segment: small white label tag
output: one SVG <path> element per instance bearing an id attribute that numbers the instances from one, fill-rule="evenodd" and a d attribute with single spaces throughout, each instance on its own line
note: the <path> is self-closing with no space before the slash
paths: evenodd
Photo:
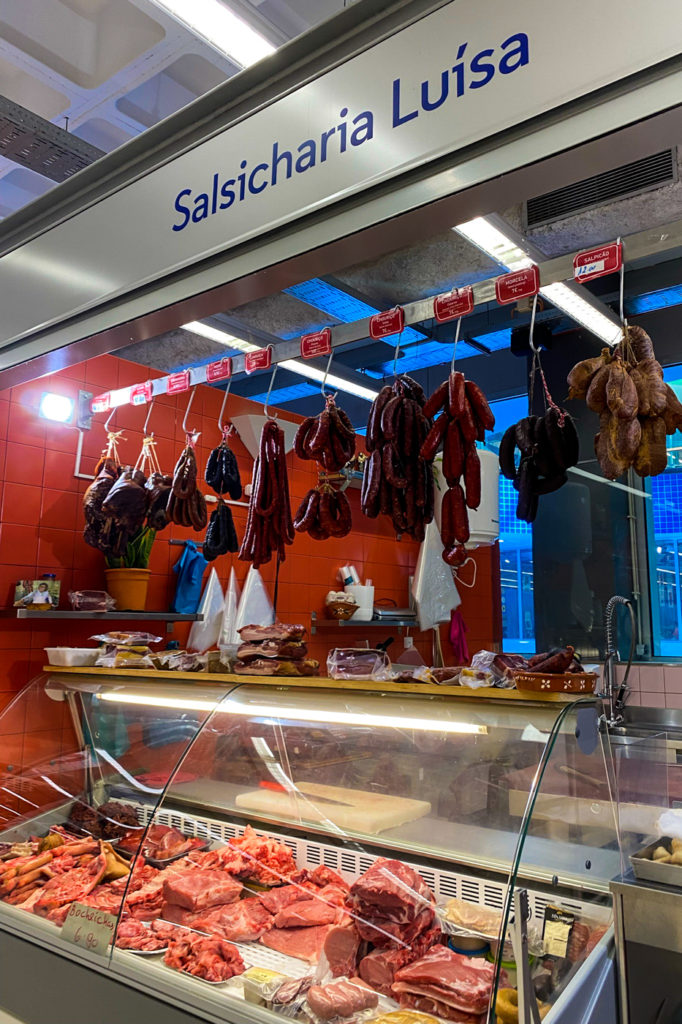
<path id="1" fill-rule="evenodd" d="M 70 908 L 61 932 L 62 938 L 99 955 L 106 955 L 108 947 L 112 941 L 116 925 L 116 916 L 106 912 L 75 902 Z"/>

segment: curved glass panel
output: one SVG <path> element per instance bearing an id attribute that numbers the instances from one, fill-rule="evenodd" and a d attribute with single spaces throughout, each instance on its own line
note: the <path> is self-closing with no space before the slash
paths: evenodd
<path id="1" fill-rule="evenodd" d="M 106 929 L 95 950 L 82 948 L 84 958 L 100 964 L 109 955 L 132 867 L 147 838 L 148 822 L 175 768 L 225 692 L 225 688 L 174 685 L 166 688 L 135 678 L 134 673 L 120 682 L 103 681 L 96 673 L 76 677 L 58 673 L 37 677 L 0 715 L 0 743 L 3 755 L 0 773 L 0 924 L 9 915 L 8 925 L 16 933 L 47 940 L 63 948 L 66 943 L 84 941 L 92 928 L 93 914 L 98 914 Z M 74 928 L 64 923 L 74 902 L 87 909 L 86 931 L 74 940 Z"/>
<path id="2" fill-rule="evenodd" d="M 566 705 L 554 725 L 533 778 L 529 770 L 515 775 L 511 784 L 521 783 L 517 798 L 515 789 L 511 796 L 523 813 L 503 916 L 504 943 L 500 943 L 496 967 L 497 1000 L 522 999 L 524 980 L 529 999 L 536 998 L 540 1010 L 552 1021 L 583 1019 L 580 1000 L 589 996 L 597 1007 L 611 999 L 613 990 L 604 971 L 597 970 L 598 980 L 591 976 L 598 960 L 606 961 L 612 915 L 609 883 L 622 869 L 622 844 L 616 803 L 617 781 L 610 736 L 600 723 L 601 704 L 592 698 Z M 550 885 L 537 886 L 537 845 L 551 843 L 556 851 L 555 872 Z M 525 913 L 528 949 L 524 956 L 519 919 Z M 526 959 L 529 966 L 525 979 L 518 979 Z M 570 1017 L 562 1016 L 570 1004 Z M 530 782 L 530 793 L 523 783 Z"/>

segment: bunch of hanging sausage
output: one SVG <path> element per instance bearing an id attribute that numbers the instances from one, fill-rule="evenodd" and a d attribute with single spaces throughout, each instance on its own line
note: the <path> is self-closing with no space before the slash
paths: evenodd
<path id="1" fill-rule="evenodd" d="M 294 520 L 294 529 L 299 532 L 306 532 L 315 540 L 325 540 L 331 537 L 342 538 L 349 534 L 352 528 L 352 516 L 351 507 L 347 497 L 340 489 L 341 480 L 332 478 L 355 456 L 356 434 L 349 418 L 331 395 L 326 397 L 325 408 L 318 416 L 306 418 L 299 427 L 294 442 L 294 450 L 301 460 L 318 462 L 324 470 L 316 487 L 310 489 L 303 498 Z"/>
<path id="2" fill-rule="evenodd" d="M 441 538 L 444 546 L 443 559 L 451 566 L 461 565 L 466 558 L 465 545 L 470 535 L 467 509 L 478 509 L 481 497 L 481 466 L 475 442 L 485 440 L 485 431 L 494 429 L 495 419 L 483 392 L 473 381 L 466 380 L 461 372 L 453 371 L 426 402 L 422 411 L 425 417 L 437 416 L 420 448 L 420 455 L 429 465 L 441 447 L 443 452 L 443 472 L 448 488 L 443 497 L 441 516 Z"/>
<path id="3" fill-rule="evenodd" d="M 641 327 L 625 327 L 622 341 L 612 350 L 604 348 L 600 356 L 581 361 L 568 374 L 569 399 L 584 399 L 588 407 L 600 415 L 600 429 L 595 438 L 595 452 L 602 471 L 608 479 L 615 480 L 632 467 L 640 477 L 659 475 L 665 470 L 667 463 L 666 437 L 682 427 L 682 406 L 674 392 L 664 381 L 661 364 L 656 360 L 651 339 Z"/>
<path id="4" fill-rule="evenodd" d="M 284 433 L 274 419 L 269 419 L 264 425 L 261 433 L 259 453 L 254 465 L 251 494 L 244 537 L 239 553 L 239 559 L 250 562 L 256 568 L 270 561 L 274 553 L 281 563 L 285 560 L 285 546 L 293 543 L 294 535 L 290 504 Z"/>
<path id="5" fill-rule="evenodd" d="M 212 450 L 208 458 L 205 473 L 206 483 L 218 494 L 218 505 L 211 514 L 204 542 L 203 553 L 205 560 L 211 561 L 223 554 L 236 552 L 240 548 L 231 510 L 225 501 L 224 495 L 228 494 L 233 501 L 240 500 L 242 493 L 241 480 L 236 456 L 229 446 L 226 432 L 221 444 Z"/>
<path id="6" fill-rule="evenodd" d="M 579 441 L 574 422 L 566 411 L 552 404 L 543 416 L 531 415 L 510 426 L 503 435 L 499 449 L 500 473 L 512 482 L 518 493 L 516 515 L 518 519 L 530 523 L 536 519 L 540 497 L 560 489 L 568 480 L 566 470 L 577 464 L 579 455 Z M 517 468 L 515 459 L 516 449 L 520 451 L 520 461 Z"/>
<path id="7" fill-rule="evenodd" d="M 407 534 L 420 541 L 424 539 L 426 525 L 433 519 L 434 505 L 434 488 L 432 466 L 433 456 L 425 458 L 421 450 L 432 424 L 424 411 L 426 399 L 422 387 L 408 375 L 398 376 L 393 385 L 383 387 L 372 405 L 367 426 L 366 445 L 369 457 L 365 463 L 361 496 L 361 507 L 364 514 L 373 519 L 381 514 L 390 516 L 397 535 Z"/>

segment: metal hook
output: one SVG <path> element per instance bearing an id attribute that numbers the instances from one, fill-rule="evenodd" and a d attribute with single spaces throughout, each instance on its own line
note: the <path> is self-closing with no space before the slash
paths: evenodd
<path id="1" fill-rule="evenodd" d="M 401 330 L 398 337 L 398 341 L 395 348 L 394 352 L 393 363 L 393 376 L 396 377 L 396 371 L 397 361 L 400 350 L 400 345 L 401 343 L 403 330 Z"/>
<path id="2" fill-rule="evenodd" d="M 222 420 L 224 410 L 227 398 L 231 388 L 232 377 L 230 376 L 225 390 L 219 414 L 218 421 L 218 428 L 222 435 L 225 431 Z"/>
<path id="3" fill-rule="evenodd" d="M 456 350 L 460 335 L 462 319 L 461 320 L 461 316 L 457 321 L 455 336 L 454 338 L 453 351 L 450 370 L 451 370 L 451 374 L 454 370 Z"/>
<path id="4" fill-rule="evenodd" d="M 148 436 L 148 426 L 152 410 L 154 406 L 155 400 L 154 397 L 149 405 L 143 428 L 143 436 Z"/>
<path id="5" fill-rule="evenodd" d="M 195 394 L 196 388 L 196 384 L 192 389 L 188 404 L 184 416 L 182 426 L 183 432 L 189 433 L 187 426 L 187 418 L 191 408 Z"/>
<path id="6" fill-rule="evenodd" d="M 264 413 L 267 418 L 271 420 L 276 420 L 278 413 L 271 414 L 268 410 L 268 404 L 272 390 L 278 367 L 278 363 L 275 363 L 271 377 L 269 386 L 264 404 Z"/>
<path id="7" fill-rule="evenodd" d="M 109 432 L 110 423 L 114 416 L 117 411 L 117 405 L 111 411 L 104 425 L 105 432 Z"/>
<path id="8" fill-rule="evenodd" d="M 619 287 L 619 303 L 621 323 L 623 327 L 627 327 L 627 322 L 624 315 L 624 275 L 625 271 L 624 260 L 624 256 L 621 237 L 619 236 L 617 240 L 617 244 L 620 248 L 621 261 Z"/>
<path id="9" fill-rule="evenodd" d="M 333 356 L 333 348 L 330 352 L 322 380 L 320 390 L 322 395 L 325 399 L 328 397 L 325 392 L 325 388 L 327 379 L 329 372 L 331 363 Z M 336 392 L 330 397 L 335 398 L 336 396 Z"/>
<path id="10" fill-rule="evenodd" d="M 533 339 L 538 298 L 538 294 L 534 294 L 533 301 L 530 326 L 529 331 L 529 346 L 536 355 L 539 355 L 540 349 L 535 346 Z"/>

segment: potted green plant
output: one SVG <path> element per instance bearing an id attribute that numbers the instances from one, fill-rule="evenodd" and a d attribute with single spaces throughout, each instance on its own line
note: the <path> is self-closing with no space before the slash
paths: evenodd
<path id="1" fill-rule="evenodd" d="M 123 555 L 119 557 L 107 555 L 105 573 L 107 591 L 116 601 L 118 609 L 131 610 L 145 610 L 150 571 L 148 565 L 157 530 L 145 524 L 130 539 Z"/>

